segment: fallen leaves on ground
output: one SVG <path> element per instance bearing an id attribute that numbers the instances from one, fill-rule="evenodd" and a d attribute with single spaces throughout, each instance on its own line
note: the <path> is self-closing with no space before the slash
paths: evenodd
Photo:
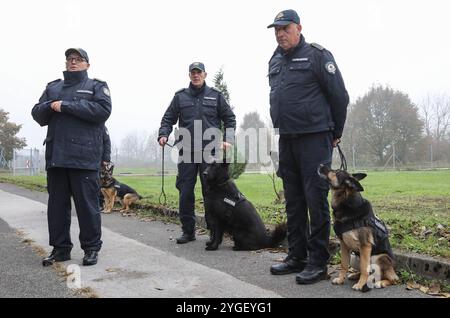
<path id="1" fill-rule="evenodd" d="M 434 283 L 429 286 L 426 286 L 418 283 L 414 281 L 408 281 L 406 285 L 406 289 L 409 290 L 418 290 L 423 293 L 427 294 L 431 296 L 436 296 L 446 298 L 450 298 L 450 293 L 446 293 L 441 291 L 441 288 L 439 283 Z"/>

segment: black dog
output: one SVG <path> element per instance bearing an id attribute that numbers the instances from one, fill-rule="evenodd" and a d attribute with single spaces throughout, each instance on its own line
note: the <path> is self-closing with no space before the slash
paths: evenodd
<path id="1" fill-rule="evenodd" d="M 203 174 L 206 185 L 205 196 L 205 215 L 211 238 L 207 245 L 206 250 L 216 250 L 221 243 L 225 231 L 232 235 L 234 242 L 233 250 L 256 250 L 271 247 L 275 247 L 286 237 L 286 224 L 280 224 L 276 228 L 269 236 L 263 222 L 253 205 L 242 194 L 229 176 L 228 169 L 229 164 L 225 163 L 217 163 L 213 162 L 208 165 Z"/>

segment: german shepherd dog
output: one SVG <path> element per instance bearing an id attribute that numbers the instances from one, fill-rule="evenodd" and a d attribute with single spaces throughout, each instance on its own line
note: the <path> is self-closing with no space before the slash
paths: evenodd
<path id="1" fill-rule="evenodd" d="M 101 192 L 104 196 L 104 200 L 103 213 L 111 213 L 115 202 L 119 202 L 122 204 L 122 208 L 119 212 L 128 212 L 130 209 L 130 205 L 136 202 L 142 198 L 134 189 L 123 183 L 121 183 L 112 177 L 112 172 L 114 167 L 112 163 L 110 163 L 102 167 L 100 175 L 100 180 Z"/>
<path id="2" fill-rule="evenodd" d="M 206 243 L 206 250 L 217 250 L 222 241 L 224 232 L 228 232 L 232 235 L 234 242 L 233 250 L 256 250 L 271 247 L 275 247 L 285 238 L 287 229 L 285 224 L 278 225 L 272 233 L 268 233 L 262 220 L 252 203 L 245 198 L 229 175 L 228 169 L 230 164 L 213 162 L 209 163 L 202 176 L 206 187 L 204 200 L 205 204 L 205 216 L 210 233 L 210 241 Z"/>
<path id="3" fill-rule="evenodd" d="M 394 270 L 393 254 L 388 239 L 388 230 L 382 221 L 375 216 L 370 202 L 363 198 L 359 192 L 365 191 L 359 182 L 368 175 L 361 173 L 351 174 L 343 170 L 333 170 L 321 164 L 318 171 L 321 177 L 327 180 L 331 187 L 332 200 L 331 205 L 333 210 L 334 228 L 340 242 L 341 250 L 341 269 L 338 277 L 333 280 L 333 284 L 343 284 L 350 264 L 350 253 L 355 252 L 359 257 L 359 274 L 353 276 L 359 276 L 359 281 L 351 287 L 355 290 L 367 291 L 372 286 L 368 287 L 367 282 L 373 283 L 369 278 L 374 279 L 373 288 L 383 288 L 390 285 L 396 284 L 399 279 Z M 356 271 L 358 266 L 354 266 Z"/>

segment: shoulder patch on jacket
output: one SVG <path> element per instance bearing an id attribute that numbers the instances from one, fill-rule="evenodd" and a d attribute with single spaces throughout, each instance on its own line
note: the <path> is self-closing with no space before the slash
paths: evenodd
<path id="1" fill-rule="evenodd" d="M 103 83 L 106 83 L 106 81 L 96 78 L 93 78 L 93 80 Z"/>
<path id="2" fill-rule="evenodd" d="M 49 85 L 53 83 L 55 83 L 61 81 L 61 79 L 57 79 L 53 81 L 52 81 L 46 84 Z"/>
<path id="3" fill-rule="evenodd" d="M 324 50 L 324 47 L 317 43 L 313 43 L 309 44 L 313 47 L 314 47 L 320 50 L 320 51 Z"/>

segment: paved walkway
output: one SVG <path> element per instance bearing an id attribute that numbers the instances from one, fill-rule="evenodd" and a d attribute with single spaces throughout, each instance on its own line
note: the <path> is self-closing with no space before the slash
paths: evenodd
<path id="1" fill-rule="evenodd" d="M 204 235 L 197 235 L 197 241 L 178 246 L 173 239 L 179 235 L 179 225 L 157 221 L 145 221 L 132 217 L 123 217 L 117 213 L 109 215 L 102 215 L 103 246 L 97 265 L 88 267 L 81 266 L 83 254 L 78 241 L 78 224 L 76 216 L 72 216 L 72 235 L 74 246 L 72 253 L 72 260 L 61 264 L 73 268 L 80 273 L 81 287 L 90 287 L 98 297 L 214 297 L 227 298 L 324 297 L 421 297 L 426 295 L 413 291 L 406 291 L 404 286 L 396 286 L 363 294 L 352 290 L 349 282 L 343 286 L 334 286 L 327 280 L 314 285 L 302 286 L 295 284 L 295 275 L 275 276 L 269 274 L 270 265 L 284 257 L 285 253 L 259 252 L 236 252 L 231 250 L 232 242 L 224 242 L 217 251 L 205 251 L 204 247 L 208 237 Z M 25 244 L 20 242 L 24 239 L 32 240 L 34 245 L 42 247 L 49 252 L 45 203 L 48 197 L 45 193 L 33 192 L 5 184 L 0 184 L 0 232 L 2 236 L 0 264 L 0 297 L 69 297 L 74 294 L 69 290 L 53 268 L 45 268 L 41 266 L 40 258 Z M 14 272 L 16 268 L 20 268 L 20 275 L 3 275 L 4 271 Z M 16 229 L 23 233 L 23 237 L 18 237 L 15 233 Z M 27 292 L 27 287 L 36 291 Z M 45 289 L 45 293 L 38 292 Z"/>

